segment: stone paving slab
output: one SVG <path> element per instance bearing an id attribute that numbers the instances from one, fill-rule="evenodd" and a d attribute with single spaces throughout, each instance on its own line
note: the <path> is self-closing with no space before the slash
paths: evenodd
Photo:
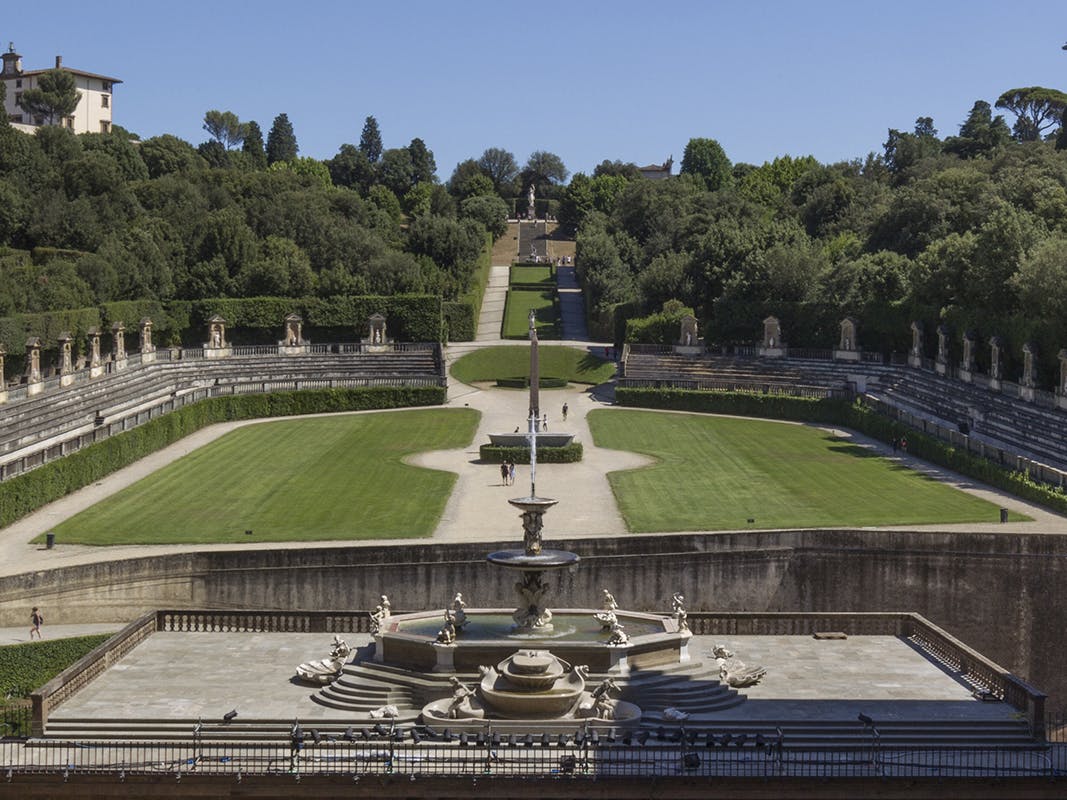
<path id="1" fill-rule="evenodd" d="M 311 699 L 318 689 L 293 680 L 295 665 L 327 654 L 331 637 L 325 634 L 263 633 L 194 633 L 160 632 L 153 635 L 52 714 L 54 720 L 82 718 L 178 720 L 201 717 L 212 720 L 235 708 L 241 720 L 344 720 L 352 715 L 315 704 Z M 745 704 L 706 718 L 741 720 L 855 720 L 858 711 L 906 720 L 957 719 L 992 720 L 1011 719 L 1015 710 L 1003 704 L 975 701 L 965 686 L 903 640 L 887 636 L 855 636 L 845 640 L 818 640 L 805 636 L 694 636 L 689 648 L 693 658 L 709 658 L 714 644 L 725 644 L 749 665 L 763 664 L 769 671 L 761 684 L 740 691 L 750 699 Z M 367 634 L 341 634 L 355 648 L 371 641 Z"/>

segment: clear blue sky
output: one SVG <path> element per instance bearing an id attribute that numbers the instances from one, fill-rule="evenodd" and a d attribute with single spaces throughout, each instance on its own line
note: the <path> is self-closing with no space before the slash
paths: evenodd
<path id="1" fill-rule="evenodd" d="M 144 137 L 169 132 L 199 144 L 204 111 L 219 108 L 259 122 L 265 135 L 278 112 L 289 114 L 303 155 L 328 159 L 345 142 L 357 144 L 366 115 L 377 117 L 386 147 L 398 147 L 420 136 L 435 153 L 439 176 L 446 181 L 456 163 L 494 145 L 513 151 L 521 164 L 534 149 L 556 152 L 571 171 L 589 171 L 605 157 L 644 164 L 681 156 L 688 138 L 701 135 L 719 140 L 732 160 L 759 164 L 780 154 L 813 155 L 825 163 L 879 152 L 888 128 L 910 129 L 918 116 L 931 116 L 942 135 L 954 134 L 975 100 L 993 101 L 1008 87 L 1040 85 L 1067 90 L 1067 2 L 1063 0 L 955 0 L 719 2 L 470 1 L 346 2 L 203 2 L 75 2 L 9 3 L 0 17 L 0 44 L 13 41 L 27 69 L 49 67 L 59 53 L 67 66 L 122 78 L 115 92 L 115 121 Z"/>

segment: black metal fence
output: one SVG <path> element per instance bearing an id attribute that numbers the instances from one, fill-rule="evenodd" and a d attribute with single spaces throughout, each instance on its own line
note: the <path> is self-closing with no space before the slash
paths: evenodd
<path id="1" fill-rule="evenodd" d="M 299 739 L 274 743 L 171 742 L 0 742 L 0 768 L 10 774 L 113 775 L 385 775 L 436 777 L 474 776 L 606 778 L 692 776 L 845 778 L 850 777 L 1061 777 L 1067 774 L 1067 746 L 932 748 L 882 748 L 874 737 L 866 746 L 838 749 L 793 749 L 781 741 L 735 743 L 723 736 L 697 731 L 677 731 L 672 739 L 621 737 L 605 731 L 595 743 L 587 736 L 489 735 L 424 739 L 407 728 L 363 740 L 358 736 L 323 737 L 316 731 L 302 731 Z"/>

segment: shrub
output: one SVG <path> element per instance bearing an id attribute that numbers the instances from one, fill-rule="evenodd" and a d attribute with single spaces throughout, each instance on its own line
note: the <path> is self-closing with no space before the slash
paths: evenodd
<path id="1" fill-rule="evenodd" d="M 480 457 L 482 461 L 489 463 L 500 463 L 504 461 L 508 461 L 518 464 L 530 464 L 530 447 L 508 447 L 485 444 L 480 447 Z M 538 447 L 537 458 L 539 463 L 575 463 L 582 460 L 583 448 L 579 441 L 560 447 Z"/>

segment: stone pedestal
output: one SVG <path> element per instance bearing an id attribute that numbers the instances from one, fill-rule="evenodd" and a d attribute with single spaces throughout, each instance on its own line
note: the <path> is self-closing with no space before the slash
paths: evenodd
<path id="1" fill-rule="evenodd" d="M 204 358 L 222 358 L 232 356 L 232 349 L 226 340 L 225 328 L 226 320 L 216 313 L 207 320 L 208 341 L 203 344 Z"/>
<path id="2" fill-rule="evenodd" d="M 833 349 L 833 360 L 859 362 L 861 359 L 861 351 L 857 350 L 849 350 Z"/>
<path id="3" fill-rule="evenodd" d="M 69 332 L 63 332 L 58 336 L 59 356 L 59 363 L 60 385 L 65 387 L 73 383 L 74 379 L 73 371 L 72 350 L 72 338 Z"/>
<path id="4" fill-rule="evenodd" d="M 89 329 L 87 332 L 89 343 L 89 363 L 90 377 L 95 378 L 101 376 L 106 370 L 101 358 L 100 341 L 101 333 L 99 329 L 94 327 Z"/>
<path id="5" fill-rule="evenodd" d="M 139 346 L 141 357 L 142 364 L 152 363 L 156 360 L 155 353 L 156 348 L 152 340 L 152 328 L 153 324 L 150 318 L 146 317 L 141 319 L 139 323 L 140 335 L 140 341 Z"/>
<path id="6" fill-rule="evenodd" d="M 435 664 L 433 668 L 433 672 L 456 672 L 454 658 L 456 649 L 456 645 L 452 644 L 446 644 L 434 642 L 430 645 L 434 648 L 435 654 Z"/>
<path id="7" fill-rule="evenodd" d="M 914 368 L 922 368 L 923 353 L 924 331 L 922 324 L 917 321 L 913 321 L 910 328 L 912 335 L 912 345 L 908 357 L 908 365 Z"/>
<path id="8" fill-rule="evenodd" d="M 302 318 L 299 314 L 291 313 L 285 317 L 284 324 L 283 337 L 278 343 L 278 351 L 280 355 L 298 355 L 310 352 L 310 342 L 302 338 Z"/>
<path id="9" fill-rule="evenodd" d="M 861 350 L 858 340 L 858 324 L 854 318 L 846 317 L 840 324 L 840 333 L 838 345 L 833 351 L 833 359 L 836 360 L 857 362 L 861 360 Z"/>
<path id="10" fill-rule="evenodd" d="M 42 375 L 40 367 L 40 357 L 41 341 L 39 337 L 29 337 L 26 342 L 26 365 L 23 380 L 27 387 L 27 394 L 31 396 L 41 392 L 43 388 Z"/>
<path id="11" fill-rule="evenodd" d="M 758 352 L 760 357 L 778 358 L 786 356 L 786 349 L 783 341 L 780 323 L 777 317 L 769 316 L 763 320 L 763 335 L 761 344 Z"/>

